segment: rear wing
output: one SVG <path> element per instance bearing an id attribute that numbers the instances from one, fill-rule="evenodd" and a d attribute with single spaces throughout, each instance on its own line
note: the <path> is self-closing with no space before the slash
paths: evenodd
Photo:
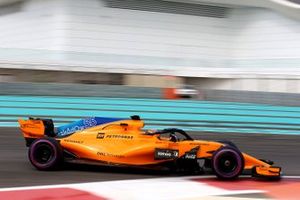
<path id="1" fill-rule="evenodd" d="M 54 127 L 54 125 L 52 119 L 46 119 L 34 118 L 30 118 L 27 120 L 20 119 L 18 120 L 20 127 L 21 131 L 26 141 L 26 145 L 28 146 L 32 143 L 29 141 L 32 141 L 37 138 L 41 138 L 45 135 L 52 137 L 55 136 Z"/>

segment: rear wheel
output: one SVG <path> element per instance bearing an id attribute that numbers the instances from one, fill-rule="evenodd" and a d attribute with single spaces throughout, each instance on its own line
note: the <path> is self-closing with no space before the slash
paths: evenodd
<path id="1" fill-rule="evenodd" d="M 33 166 L 37 168 L 39 170 L 52 170 L 56 169 L 61 166 L 63 159 L 63 155 L 62 150 L 60 146 L 57 141 L 51 138 L 42 138 L 34 141 L 29 148 L 28 155 L 29 159 Z"/>
<path id="2" fill-rule="evenodd" d="M 236 178 L 242 173 L 244 166 L 244 161 L 243 156 L 240 151 L 235 148 L 228 146 L 226 146 L 221 148 L 215 152 L 212 158 L 212 168 L 215 174 L 218 178 L 225 179 L 232 179 Z"/>

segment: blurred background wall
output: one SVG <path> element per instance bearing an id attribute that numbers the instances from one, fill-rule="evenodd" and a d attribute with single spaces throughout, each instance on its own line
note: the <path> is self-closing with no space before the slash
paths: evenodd
<path id="1" fill-rule="evenodd" d="M 0 82 L 47 82 L 95 84 L 107 84 L 163 88 L 168 87 L 175 87 L 180 84 L 190 84 L 202 90 L 231 90 L 294 93 L 300 92 L 300 36 L 299 5 L 290 1 L 282 1 L 278 4 L 268 0 L 254 1 L 248 3 L 233 0 L 221 2 L 217 0 L 197 1 L 123 0 L 42 0 L 10 1 L 1 0 L 0 15 Z"/>

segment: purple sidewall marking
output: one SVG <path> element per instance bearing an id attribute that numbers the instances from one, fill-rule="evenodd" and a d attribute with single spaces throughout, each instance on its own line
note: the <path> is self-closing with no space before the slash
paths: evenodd
<path id="1" fill-rule="evenodd" d="M 240 154 L 234 150 L 232 149 L 224 148 L 217 152 L 217 153 L 214 158 L 213 163 L 214 168 L 215 172 L 223 177 L 228 178 L 233 177 L 238 175 L 242 169 L 241 169 L 243 166 L 243 161 Z M 236 169 L 232 172 L 228 173 L 225 173 L 219 170 L 218 167 L 218 157 L 220 157 L 224 152 L 228 152 L 232 153 L 237 161 L 237 165 Z"/>
<path id="2" fill-rule="evenodd" d="M 34 142 L 30 148 L 30 152 L 29 157 L 30 155 L 30 160 L 33 164 L 39 168 L 43 168 L 48 167 L 48 166 L 54 164 L 52 163 L 56 162 L 57 154 L 57 149 L 55 145 L 50 141 L 45 139 L 41 139 L 36 142 Z M 36 161 L 34 158 L 35 149 L 37 145 L 42 144 L 40 143 L 45 143 L 51 146 L 53 151 L 53 156 L 50 161 L 51 162 L 48 162 L 44 164 L 42 164 Z"/>

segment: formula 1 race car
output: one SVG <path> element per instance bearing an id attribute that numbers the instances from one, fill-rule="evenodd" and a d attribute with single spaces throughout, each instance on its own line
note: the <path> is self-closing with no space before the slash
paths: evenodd
<path id="1" fill-rule="evenodd" d="M 94 117 L 85 119 L 55 128 L 51 119 L 46 119 L 30 118 L 27 120 L 19 120 L 20 127 L 29 149 L 28 155 L 29 159 L 33 166 L 40 170 L 51 170 L 59 168 L 64 162 L 88 161 L 96 164 L 138 167 L 148 167 L 153 168 L 157 167 L 166 168 L 179 172 L 189 172 L 193 173 L 205 170 L 213 172 L 216 176 L 222 179 L 235 179 L 245 171 L 251 171 L 252 176 L 275 178 L 279 178 L 281 174 L 281 168 L 272 166 L 273 162 L 265 160 L 260 160 L 240 151 L 232 142 L 219 142 L 199 140 L 195 140 L 182 130 L 173 128 L 155 131 L 147 130 L 142 130 L 144 123 L 139 116 L 132 116 L 131 119 L 127 119 Z"/>

